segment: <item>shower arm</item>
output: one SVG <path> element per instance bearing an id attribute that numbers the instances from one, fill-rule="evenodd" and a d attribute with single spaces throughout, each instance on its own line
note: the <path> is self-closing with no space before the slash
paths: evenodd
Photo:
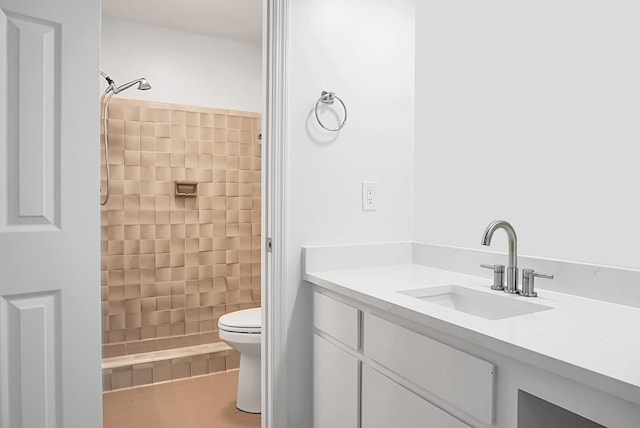
<path id="1" fill-rule="evenodd" d="M 111 92 L 114 94 L 117 94 L 128 89 L 137 84 L 138 86 L 137 90 L 146 90 L 151 89 L 151 87 L 145 78 L 136 79 L 119 86 L 116 86 L 114 81 L 104 74 L 105 78 L 109 84 L 109 85 L 105 91 L 105 94 Z"/>

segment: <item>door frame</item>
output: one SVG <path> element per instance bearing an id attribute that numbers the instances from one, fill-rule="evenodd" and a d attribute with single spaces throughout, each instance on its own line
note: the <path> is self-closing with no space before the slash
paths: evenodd
<path id="1" fill-rule="evenodd" d="M 288 0 L 263 0 L 263 87 L 262 150 L 262 175 L 263 179 L 262 194 L 262 210 L 263 214 L 262 231 L 263 240 L 262 249 L 262 353 L 262 428 L 283 428 L 287 426 L 287 404 L 286 349 L 285 298 L 284 288 L 286 271 L 287 205 L 286 179 L 288 172 L 287 151 L 287 60 L 288 38 Z"/>
<path id="2" fill-rule="evenodd" d="M 261 294 L 262 310 L 262 347 L 261 351 L 262 393 L 262 428 L 285 428 L 287 423 L 286 384 L 286 328 L 284 312 L 285 302 L 284 288 L 286 260 L 286 217 L 287 209 L 286 178 L 288 170 L 287 163 L 287 96 L 288 0 L 263 0 L 262 60 L 263 85 L 262 94 L 262 232 Z M 271 251 L 267 249 L 267 241 L 272 242 Z"/>

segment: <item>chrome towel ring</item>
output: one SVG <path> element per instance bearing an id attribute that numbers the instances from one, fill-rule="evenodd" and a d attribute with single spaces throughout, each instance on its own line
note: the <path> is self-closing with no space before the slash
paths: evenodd
<path id="1" fill-rule="evenodd" d="M 326 91 L 322 91 L 321 96 L 316 103 L 315 108 L 315 116 L 320 126 L 326 130 L 335 132 L 343 128 L 346 122 L 347 118 L 347 109 L 344 103 L 334 92 Z M 318 114 L 318 108 L 321 103 L 332 105 L 336 99 L 339 101 L 344 111 L 344 117 L 342 121 L 338 127 L 334 129 L 330 128 L 324 125 L 321 121 Z"/>

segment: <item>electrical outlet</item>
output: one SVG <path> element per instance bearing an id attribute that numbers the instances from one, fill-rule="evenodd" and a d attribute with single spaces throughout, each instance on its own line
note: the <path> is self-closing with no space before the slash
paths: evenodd
<path id="1" fill-rule="evenodd" d="M 378 197 L 377 186 L 377 182 L 369 181 L 362 181 L 362 211 L 373 211 L 377 210 Z"/>

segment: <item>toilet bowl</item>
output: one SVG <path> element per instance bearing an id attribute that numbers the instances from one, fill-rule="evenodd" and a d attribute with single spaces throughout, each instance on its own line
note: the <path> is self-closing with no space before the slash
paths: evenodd
<path id="1" fill-rule="evenodd" d="M 253 413 L 261 413 L 261 307 L 228 313 L 218 320 L 219 337 L 230 346 L 240 352 L 240 361 L 237 394 L 237 408 L 243 411 Z"/>

